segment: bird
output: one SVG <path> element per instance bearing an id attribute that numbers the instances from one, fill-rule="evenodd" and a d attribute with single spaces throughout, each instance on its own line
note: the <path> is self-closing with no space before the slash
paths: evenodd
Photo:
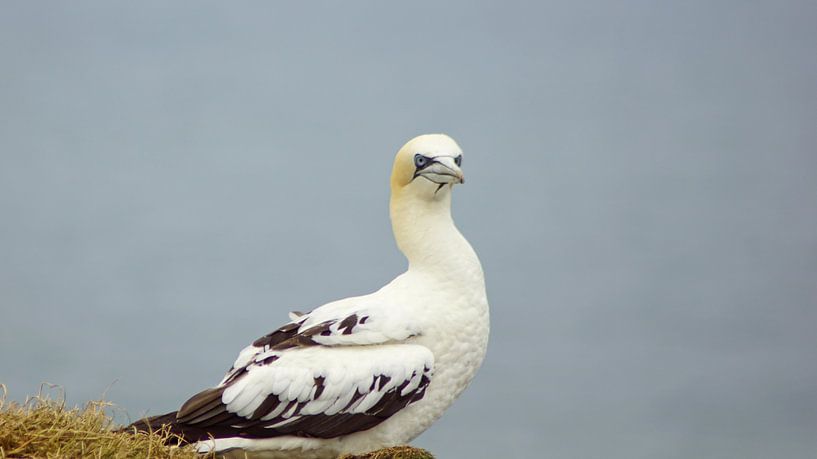
<path id="1" fill-rule="evenodd" d="M 290 312 L 288 322 L 244 348 L 218 385 L 199 392 L 183 403 L 177 411 L 136 421 L 127 428 L 134 432 L 167 429 L 181 442 L 195 445 L 198 451 L 245 457 L 330 459 L 343 454 L 362 454 L 386 447 L 407 444 L 433 424 L 471 382 L 484 359 L 489 339 L 489 309 L 482 266 L 473 248 L 457 228 L 450 213 L 453 186 L 464 183 L 461 147 L 446 134 L 427 134 L 414 137 L 397 151 L 391 172 L 389 212 L 395 242 L 408 262 L 407 270 L 373 293 L 333 301 L 306 312 Z"/>

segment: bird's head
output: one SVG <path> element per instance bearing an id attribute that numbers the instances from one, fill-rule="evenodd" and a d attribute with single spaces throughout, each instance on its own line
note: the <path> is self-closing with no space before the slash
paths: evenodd
<path id="1" fill-rule="evenodd" d="M 462 150 L 453 139 L 443 134 L 429 134 L 416 137 L 407 142 L 398 152 L 395 158 L 391 180 L 392 194 L 408 192 L 432 200 L 440 198 L 444 194 L 448 193 L 453 185 L 465 182 L 461 168 L 462 160 Z"/>

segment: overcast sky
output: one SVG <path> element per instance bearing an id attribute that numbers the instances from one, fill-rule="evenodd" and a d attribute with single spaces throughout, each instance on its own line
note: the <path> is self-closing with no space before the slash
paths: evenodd
<path id="1" fill-rule="evenodd" d="M 286 313 L 376 289 L 406 268 L 390 234 L 387 209 L 390 163 L 401 144 L 421 132 L 447 132 L 463 146 L 466 184 L 454 190 L 454 218 L 483 261 L 492 311 L 492 333 L 487 360 L 471 387 L 441 420 L 415 442 L 442 458 L 814 458 L 817 453 L 817 10 L 816 2 L 658 1 L 606 2 L 225 2 L 3 2 L 0 21 L 0 380 L 17 401 L 37 391 L 41 382 L 60 384 L 73 404 L 105 396 L 135 417 L 175 410 L 188 396 L 218 381 L 243 346 L 287 321 Z"/>

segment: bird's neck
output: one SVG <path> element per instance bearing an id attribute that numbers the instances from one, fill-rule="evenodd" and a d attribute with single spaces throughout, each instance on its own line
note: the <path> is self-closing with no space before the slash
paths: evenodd
<path id="1" fill-rule="evenodd" d="M 479 262 L 473 249 L 454 224 L 450 211 L 451 193 L 446 192 L 432 200 L 411 194 L 393 192 L 390 202 L 390 213 L 393 231 L 398 247 L 408 260 L 410 270 L 422 270 L 441 274 L 456 275 L 459 270 L 478 268 Z"/>

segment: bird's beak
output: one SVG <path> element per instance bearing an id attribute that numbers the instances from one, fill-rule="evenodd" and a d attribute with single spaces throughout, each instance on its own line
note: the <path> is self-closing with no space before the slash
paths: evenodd
<path id="1" fill-rule="evenodd" d="M 454 158 L 446 156 L 435 157 L 433 163 L 427 167 L 417 172 L 417 175 L 422 176 L 431 181 L 442 185 L 445 184 L 464 183 L 464 176 L 462 170 L 455 163 Z"/>

